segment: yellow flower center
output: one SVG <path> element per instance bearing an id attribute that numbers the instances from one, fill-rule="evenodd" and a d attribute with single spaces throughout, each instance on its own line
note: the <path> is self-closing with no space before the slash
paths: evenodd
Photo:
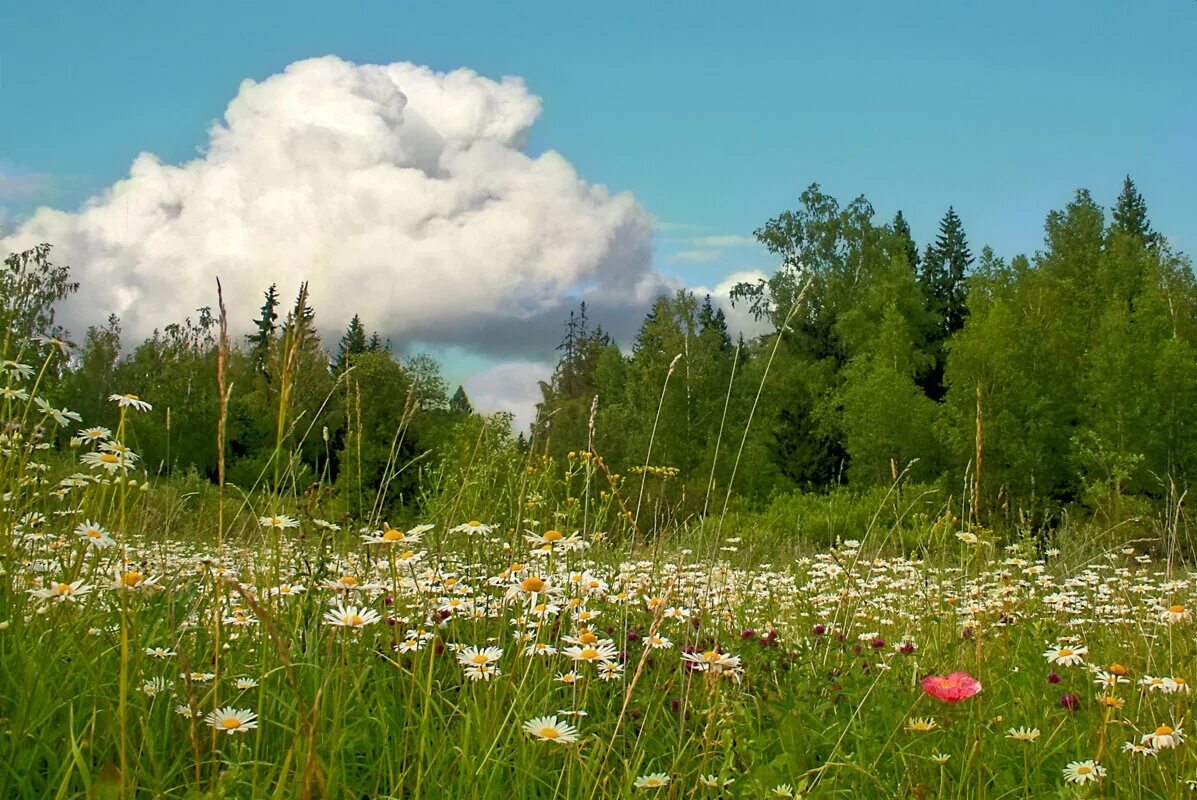
<path id="1" fill-rule="evenodd" d="M 1109 667 L 1109 672 L 1118 676 L 1126 676 L 1129 672 L 1128 668 L 1121 664 L 1115 663 Z"/>
<path id="2" fill-rule="evenodd" d="M 586 660 L 597 658 L 599 654 L 596 648 L 588 646 L 582 649 L 579 653 L 579 657 Z"/>
<path id="3" fill-rule="evenodd" d="M 1058 655 L 1066 657 L 1072 655 L 1073 651 L 1071 648 L 1062 648 L 1058 650 Z"/>
<path id="4" fill-rule="evenodd" d="M 538 577 L 528 577 L 518 585 L 525 592 L 542 592 L 546 587 L 546 582 L 542 579 Z"/>
<path id="5" fill-rule="evenodd" d="M 100 455 L 99 460 L 104 463 L 109 464 L 115 464 L 119 462 L 119 457 L 114 454 L 110 453 L 104 453 Z"/>
<path id="6" fill-rule="evenodd" d="M 547 726 L 540 729 L 539 734 L 542 738 L 553 739 L 560 737 L 560 731 L 555 727 Z"/>
<path id="7" fill-rule="evenodd" d="M 1086 775 L 1092 772 L 1092 768 L 1086 765 L 1082 765 L 1077 767 L 1075 771 L 1079 775 Z"/>
<path id="8" fill-rule="evenodd" d="M 279 592 L 281 594 L 289 594 L 291 591 L 291 587 L 285 585 L 280 587 Z"/>
<path id="9" fill-rule="evenodd" d="M 1182 605 L 1172 605 L 1169 609 L 1171 613 L 1177 614 L 1181 614 L 1185 611 L 1185 607 Z"/>
<path id="10" fill-rule="evenodd" d="M 56 588 L 59 593 L 64 595 L 72 593 L 73 590 L 69 583 L 59 583 Z"/>
<path id="11" fill-rule="evenodd" d="M 1175 678 L 1174 677 L 1173 682 L 1178 685 L 1185 685 L 1187 681 L 1183 678 Z"/>
<path id="12" fill-rule="evenodd" d="M 1168 726 L 1159 726 L 1155 731 L 1155 736 L 1169 736 L 1173 733 L 1173 729 Z"/>
<path id="13" fill-rule="evenodd" d="M 409 560 L 415 556 L 413 551 L 408 550 L 403 553 L 399 556 L 400 560 Z"/>
<path id="14" fill-rule="evenodd" d="M 138 395 L 129 393 L 125 395 L 126 398 L 131 400 L 135 400 L 135 401 L 140 399 Z"/>
<path id="15" fill-rule="evenodd" d="M 590 631 L 584 631 L 579 637 L 580 642 L 585 645 L 591 645 L 597 643 L 598 637 Z"/>
<path id="16" fill-rule="evenodd" d="M 543 538 L 548 541 L 557 541 L 564 538 L 563 534 L 557 530 L 549 530 L 544 533 Z"/>
<path id="17" fill-rule="evenodd" d="M 90 528 L 86 530 L 86 535 L 92 538 L 102 538 L 102 532 L 95 528 Z"/>
<path id="18" fill-rule="evenodd" d="M 123 584 L 127 586 L 132 587 L 137 585 L 144 580 L 144 576 L 140 573 L 136 571 L 131 571 L 124 574 L 122 578 Z"/>
<path id="19" fill-rule="evenodd" d="M 471 520 L 466 524 L 470 527 L 481 527 L 482 523 L 477 520 Z"/>
<path id="20" fill-rule="evenodd" d="M 241 725 L 241 721 L 235 717 L 226 717 L 221 721 L 224 728 L 229 730 L 239 728 Z"/>
<path id="21" fill-rule="evenodd" d="M 349 576 L 342 576 L 339 582 L 344 585 L 349 586 L 354 586 L 358 584 L 358 582 L 355 577 Z"/>
<path id="22" fill-rule="evenodd" d="M 399 541 L 403 540 L 405 538 L 403 533 L 395 529 L 387 529 L 382 535 L 383 540 L 390 542 Z"/>
<path id="23" fill-rule="evenodd" d="M 356 627 L 362 625 L 362 617 L 356 614 L 347 614 L 342 617 L 342 621 L 344 624 Z"/>

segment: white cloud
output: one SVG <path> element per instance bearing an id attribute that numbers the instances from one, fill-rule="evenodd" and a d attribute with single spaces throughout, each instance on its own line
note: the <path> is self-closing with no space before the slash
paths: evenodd
<path id="1" fill-rule="evenodd" d="M 520 333 L 559 321 L 579 299 L 588 299 L 597 319 L 604 308 L 643 307 L 665 284 L 651 270 L 652 219 L 629 193 L 614 195 L 582 181 L 563 156 L 551 150 L 534 158 L 521 150 L 542 105 L 517 77 L 494 81 L 464 69 L 441 74 L 413 64 L 358 65 L 328 57 L 297 62 L 260 83 L 244 81 L 200 158 L 178 165 L 165 164 L 149 152 L 137 156 L 127 175 L 74 214 L 42 207 L 0 243 L 4 253 L 47 240 L 55 245 L 55 262 L 71 265 L 82 290 L 58 315 L 76 335 L 114 311 L 133 341 L 214 301 L 215 277 L 220 276 L 234 325 L 245 331 L 261 302 L 261 292 L 274 281 L 287 298 L 307 279 L 319 327 L 332 342 L 351 315 L 359 312 L 368 328 L 401 343 L 414 338 L 499 353 L 542 352 L 544 345 Z"/>
<path id="2" fill-rule="evenodd" d="M 731 290 L 740 282 L 755 283 L 760 280 L 769 278 L 767 274 L 758 269 L 747 269 L 727 274 L 713 289 L 702 286 L 695 287 L 690 290 L 699 297 L 709 294 L 714 304 L 723 309 L 732 338 L 742 334 L 746 340 L 770 331 L 773 327 L 767 322 L 754 319 L 745 302 L 740 300 L 734 307 L 730 299 Z"/>
<path id="3" fill-rule="evenodd" d="M 547 381 L 553 372 L 553 365 L 545 362 L 512 362 L 501 364 L 469 378 L 464 382 L 464 388 L 475 410 L 484 413 L 507 411 L 515 414 L 514 425 L 516 431 L 527 432 L 535 418 L 535 406 L 541 399 L 538 381 Z"/>
<path id="4" fill-rule="evenodd" d="M 731 247 L 757 245 L 757 241 L 754 237 L 737 235 L 712 235 L 697 237 L 689 241 L 693 244 L 700 247 Z"/>
<path id="5" fill-rule="evenodd" d="M 720 258 L 721 254 L 718 250 L 698 249 L 687 250 L 679 251 L 670 255 L 670 260 L 677 261 L 703 263 L 716 261 Z"/>

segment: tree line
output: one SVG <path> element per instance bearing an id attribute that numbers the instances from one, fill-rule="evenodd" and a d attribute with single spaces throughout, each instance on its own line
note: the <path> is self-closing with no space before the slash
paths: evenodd
<path id="1" fill-rule="evenodd" d="M 1045 219 L 1043 249 L 1006 260 L 987 247 L 973 255 L 960 216 L 949 207 L 934 240 L 919 248 L 902 213 L 883 223 L 863 195 L 844 205 L 812 184 L 795 207 L 769 220 L 754 233 L 780 265 L 768 279 L 736 286 L 731 298 L 770 330 L 750 340 L 732 336 L 723 309 L 687 290 L 656 299 L 627 349 L 590 318 L 584 304 L 566 320 L 554 373 L 543 384 L 532 431 L 499 436 L 514 458 L 599 454 L 610 473 L 643 472 L 650 491 L 686 515 L 720 508 L 729 497 L 753 505 L 782 493 L 864 489 L 905 481 L 938 485 L 993 520 L 1042 521 L 1077 502 L 1113 517 L 1186 490 L 1197 478 L 1197 288 L 1190 262 L 1152 228 L 1143 198 L 1128 176 L 1109 216 L 1084 189 Z M 320 335 L 306 285 L 288 305 L 271 285 L 249 335 L 229 353 L 228 480 L 245 488 L 289 477 L 297 491 L 352 516 L 369 512 L 382 485 L 391 506 L 414 506 L 430 488 L 421 478 L 447 459 L 466 458 L 484 425 L 461 386 L 451 396 L 436 361 L 424 354 L 402 359 L 355 314 L 332 352 Z M 146 466 L 161 474 L 216 478 L 218 322 L 207 307 L 194 318 L 167 326 L 131 349 L 124 348 L 119 318 L 88 328 L 74 357 L 45 377 L 48 394 L 95 426 L 116 424 L 110 393 L 137 391 L 155 402 L 151 420 L 134 431 Z M 53 305 L 78 288 L 43 246 L 6 259 L 0 302 L 7 358 L 24 336 L 64 336 L 54 322 Z"/>

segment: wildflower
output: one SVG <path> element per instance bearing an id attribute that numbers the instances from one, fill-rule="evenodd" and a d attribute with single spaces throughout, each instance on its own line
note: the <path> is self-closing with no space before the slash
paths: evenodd
<path id="1" fill-rule="evenodd" d="M 112 438 L 112 433 L 110 429 L 100 426 L 94 426 L 78 430 L 75 435 L 81 442 L 89 444 L 106 440 Z"/>
<path id="2" fill-rule="evenodd" d="M 598 666 L 598 677 L 604 681 L 613 681 L 621 679 L 624 673 L 624 669 L 623 665 L 616 662 L 600 662 Z"/>
<path id="3" fill-rule="evenodd" d="M 465 676 L 473 681 L 487 681 L 502 674 L 500 669 L 496 666 L 490 663 L 483 663 L 469 666 L 465 669 Z"/>
<path id="4" fill-rule="evenodd" d="M 1069 710 L 1075 710 L 1079 708 L 1080 704 L 1080 697 L 1075 694 L 1065 694 L 1059 699 L 1059 707 Z"/>
<path id="5" fill-rule="evenodd" d="M 1012 727 L 1007 731 L 1006 738 L 1022 742 L 1035 742 L 1040 736 L 1040 730 L 1036 728 L 1023 727 L 1017 728 Z"/>
<path id="6" fill-rule="evenodd" d="M 258 687 L 258 681 L 252 678 L 246 678 L 242 677 L 235 680 L 234 684 L 235 688 L 241 691 L 245 691 Z"/>
<path id="7" fill-rule="evenodd" d="M 118 590 L 127 590 L 132 591 L 148 589 L 156 585 L 158 580 L 158 577 L 149 577 L 134 569 L 123 572 L 119 570 L 116 571 L 114 580 L 111 584 L 111 588 Z"/>
<path id="8" fill-rule="evenodd" d="M 1095 674 L 1094 682 L 1099 686 L 1109 689 L 1113 689 L 1120 685 L 1129 684 L 1129 679 L 1111 672 L 1101 670 L 1097 670 Z"/>
<path id="9" fill-rule="evenodd" d="M 1088 652 L 1087 647 L 1083 646 L 1069 647 L 1071 646 L 1059 646 L 1055 647 L 1051 647 L 1043 654 L 1049 663 L 1058 664 L 1062 666 L 1075 666 L 1084 663 L 1084 657 Z"/>
<path id="10" fill-rule="evenodd" d="M 262 527 L 271 528 L 277 530 L 291 529 L 299 527 L 299 522 L 295 519 L 289 516 L 283 515 L 275 515 L 273 516 L 263 516 L 259 517 L 259 522 Z"/>
<path id="11" fill-rule="evenodd" d="M 561 653 L 575 661 L 594 662 L 609 662 L 615 660 L 617 656 L 617 652 L 614 646 L 610 644 L 567 646 Z"/>
<path id="12" fill-rule="evenodd" d="M 979 540 L 975 534 L 965 531 L 960 531 L 955 534 L 959 540 L 966 544 L 977 544 Z"/>
<path id="13" fill-rule="evenodd" d="M 667 786 L 671 780 L 670 776 L 662 772 L 657 772 L 644 775 L 637 777 L 634 782 L 634 788 L 647 789 L 661 788 Z"/>
<path id="14" fill-rule="evenodd" d="M 1083 784 L 1099 780 L 1106 775 L 1106 770 L 1093 760 L 1085 760 L 1083 761 L 1074 761 L 1067 764 L 1063 771 L 1066 782 L 1078 784 Z"/>
<path id="15" fill-rule="evenodd" d="M 522 729 L 529 735 L 543 741 L 550 741 L 562 744 L 569 744 L 578 741 L 578 729 L 571 724 L 559 721 L 556 715 L 533 718 L 523 724 Z"/>
<path id="16" fill-rule="evenodd" d="M 690 668 L 699 671 L 709 672 L 719 675 L 729 675 L 736 678 L 742 670 L 740 658 L 722 653 L 717 650 L 711 650 L 704 653 L 682 653 L 683 662 Z"/>
<path id="17" fill-rule="evenodd" d="M 109 533 L 96 523 L 89 521 L 79 524 L 74 530 L 75 534 L 85 539 L 90 547 L 101 550 L 113 545 L 116 543 Z"/>
<path id="18" fill-rule="evenodd" d="M 125 472 L 135 461 L 133 454 L 122 455 L 110 452 L 88 452 L 79 457 L 82 463 L 94 469 L 103 469 L 111 475 L 117 472 Z"/>
<path id="19" fill-rule="evenodd" d="M 1169 679 L 1168 678 L 1145 675 L 1137 681 L 1139 686 L 1143 687 L 1148 691 L 1164 691 Z"/>
<path id="20" fill-rule="evenodd" d="M 152 405 L 145 401 L 140 399 L 137 395 L 128 393 L 126 394 L 113 394 L 109 396 L 109 400 L 117 403 L 119 408 L 132 408 L 144 412 L 152 410 Z"/>
<path id="21" fill-rule="evenodd" d="M 1146 734 L 1141 738 L 1141 743 L 1157 750 L 1176 748 L 1184 741 L 1183 731 L 1179 726 L 1175 728 L 1164 725 L 1156 728 L 1152 733 Z"/>
<path id="22" fill-rule="evenodd" d="M 209 726 L 219 731 L 223 731 L 230 735 L 237 733 L 242 733 L 257 727 L 257 714 L 247 709 L 237 709 L 230 707 L 225 707 L 212 712 L 206 716 L 205 721 Z"/>
<path id="23" fill-rule="evenodd" d="M 1143 744 L 1131 741 L 1127 741 L 1122 747 L 1123 751 L 1131 755 L 1139 755 L 1145 757 L 1154 756 L 1158 754 L 1158 750 Z"/>
<path id="24" fill-rule="evenodd" d="M 1166 678 L 1162 691 L 1168 694 L 1185 694 L 1189 693 L 1189 686 L 1184 678 L 1177 677 Z"/>
<path id="25" fill-rule="evenodd" d="M 700 785 L 709 788 L 724 788 L 729 786 L 736 780 L 733 778 L 720 779 L 717 775 L 711 774 L 706 775 L 700 775 L 697 780 Z"/>
<path id="26" fill-rule="evenodd" d="M 405 532 L 390 527 L 384 522 L 383 530 L 362 535 L 362 540 L 367 543 L 374 544 L 403 544 L 417 543 L 422 539 L 421 532 Z"/>
<path id="27" fill-rule="evenodd" d="M 192 683 L 206 683 L 211 681 L 216 677 L 215 673 L 193 672 L 189 673 L 181 673 L 180 677 Z"/>
<path id="28" fill-rule="evenodd" d="M 162 659 L 177 655 L 176 651 L 170 649 L 159 647 L 151 647 L 145 649 L 145 655 L 150 657 Z"/>
<path id="29" fill-rule="evenodd" d="M 37 590 L 28 590 L 31 595 L 40 599 L 58 602 L 76 602 L 77 598 L 90 592 L 92 587 L 79 580 L 69 583 L 62 582 L 52 583 L 49 587 Z"/>
<path id="30" fill-rule="evenodd" d="M 655 634 L 649 636 L 646 642 L 651 649 L 667 649 L 672 648 L 673 644 L 671 640 L 666 637 Z"/>
<path id="31" fill-rule="evenodd" d="M 483 648 L 466 647 L 457 654 L 457 660 L 464 666 L 468 667 L 491 664 L 497 662 L 504 652 L 501 648 L 492 646 Z"/>
<path id="32" fill-rule="evenodd" d="M 794 791 L 793 786 L 787 783 L 782 784 L 779 784 L 771 789 L 770 794 L 775 797 L 784 798 L 794 798 Z"/>
<path id="33" fill-rule="evenodd" d="M 349 628 L 360 629 L 366 625 L 376 623 L 381 619 L 381 615 L 372 609 L 360 608 L 356 606 L 345 606 L 338 604 L 335 608 L 326 612 L 324 616 L 325 622 L 330 625 Z"/>
<path id="34" fill-rule="evenodd" d="M 1186 621 L 1191 618 L 1190 612 L 1182 605 L 1172 605 L 1165 613 L 1165 620 L 1171 624 L 1175 624 Z"/>
<path id="35" fill-rule="evenodd" d="M 941 700 L 954 703 L 971 697 L 980 692 L 982 688 L 981 683 L 966 672 L 955 672 L 946 676 L 930 675 L 923 679 L 922 686 L 927 693 Z"/>
<path id="36" fill-rule="evenodd" d="M 199 717 L 201 712 L 187 704 L 180 704 L 175 706 L 175 713 L 185 717 L 194 719 Z"/>
<path id="37" fill-rule="evenodd" d="M 287 584 L 282 584 L 278 586 L 270 588 L 267 592 L 268 596 L 286 597 L 300 594 L 305 591 L 305 587 L 301 584 L 297 585 Z"/>
<path id="38" fill-rule="evenodd" d="M 936 764 L 943 765 L 951 758 L 951 754 L 937 753 L 932 754 L 929 758 Z"/>
<path id="39" fill-rule="evenodd" d="M 582 678 L 577 673 L 571 670 L 563 673 L 559 672 L 556 675 L 554 679 L 557 682 L 569 685 L 575 684 Z"/>
<path id="40" fill-rule="evenodd" d="M 906 725 L 906 729 L 913 732 L 930 732 L 939 728 L 938 724 L 935 719 L 926 717 L 918 717 L 909 719 Z"/>
<path id="41" fill-rule="evenodd" d="M 335 523 L 322 519 L 313 519 L 312 522 L 315 527 L 333 532 L 337 532 L 341 530 L 341 526 Z"/>
<path id="42" fill-rule="evenodd" d="M 477 520 L 472 520 L 468 522 L 450 529 L 450 532 L 459 532 L 466 533 L 470 535 L 483 535 L 491 532 L 495 526 L 483 523 Z"/>

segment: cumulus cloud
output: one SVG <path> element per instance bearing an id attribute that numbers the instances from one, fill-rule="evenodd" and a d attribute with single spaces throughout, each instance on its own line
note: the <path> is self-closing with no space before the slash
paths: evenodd
<path id="1" fill-rule="evenodd" d="M 724 311 L 729 331 L 733 337 L 743 335 L 746 340 L 771 331 L 771 325 L 766 321 L 757 321 L 750 313 L 746 304 L 742 301 L 733 306 L 730 297 L 731 290 L 740 282 L 753 283 L 769 277 L 766 273 L 756 269 L 747 269 L 728 274 L 712 288 L 701 286 L 691 289 L 696 296 L 710 295 L 713 303 Z"/>
<path id="2" fill-rule="evenodd" d="M 42 207 L 0 242 L 5 253 L 45 241 L 56 245 L 55 260 L 72 266 L 82 290 L 59 313 L 75 334 L 114 311 L 135 340 L 214 301 L 214 277 L 220 276 L 235 324 L 246 329 L 266 286 L 276 281 L 285 297 L 307 279 L 318 322 L 330 340 L 355 312 L 368 326 L 399 343 L 411 340 L 460 345 L 495 354 L 542 353 L 541 329 L 558 325 L 569 307 L 586 298 L 595 315 L 645 307 L 667 284 L 650 269 L 653 221 L 630 194 L 613 194 L 581 180 L 565 157 L 551 150 L 533 158 L 523 148 L 542 105 L 518 77 L 491 80 L 464 68 L 443 74 L 413 64 L 359 65 L 329 57 L 300 61 L 261 82 L 244 81 L 198 159 L 168 165 L 149 152 L 137 156 L 126 177 L 72 213 Z"/>
<path id="3" fill-rule="evenodd" d="M 500 364 L 467 379 L 463 386 L 475 410 L 485 413 L 504 411 L 514 414 L 513 426 L 516 431 L 528 431 L 535 418 L 535 405 L 541 398 L 538 381 L 548 381 L 553 371 L 553 365 L 549 363 L 524 361 Z"/>

